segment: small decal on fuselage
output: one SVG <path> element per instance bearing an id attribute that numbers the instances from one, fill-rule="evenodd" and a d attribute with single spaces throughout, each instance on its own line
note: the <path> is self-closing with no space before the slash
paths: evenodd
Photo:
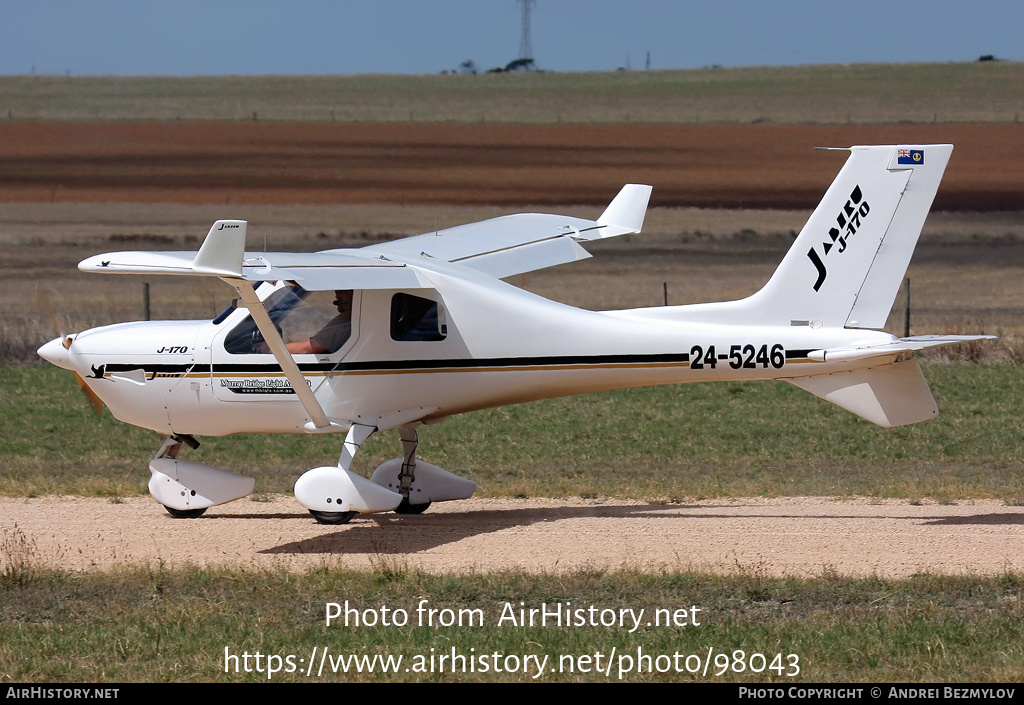
<path id="1" fill-rule="evenodd" d="M 285 379 L 277 379 L 257 378 L 255 379 L 220 379 L 220 386 L 227 389 L 235 394 L 296 394 L 290 382 Z M 311 383 L 307 380 L 307 385 L 311 387 Z"/>
<path id="2" fill-rule="evenodd" d="M 188 346 L 166 346 L 161 348 L 156 351 L 157 354 L 184 354 L 188 352 Z"/>

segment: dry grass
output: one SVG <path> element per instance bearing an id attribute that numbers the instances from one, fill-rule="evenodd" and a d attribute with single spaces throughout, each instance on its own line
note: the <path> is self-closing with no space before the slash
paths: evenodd
<path id="1" fill-rule="evenodd" d="M 21 119 L 100 120 L 104 119 L 367 122 L 372 121 L 553 124 L 558 123 L 828 123 L 832 124 L 966 122 L 1011 122 L 1017 119 L 1024 95 L 1024 64 L 1009 62 L 872 65 L 868 64 L 657 71 L 479 75 L 475 76 L 336 76 L 114 77 L 0 76 L 0 115 Z M 430 73 L 444 67 L 422 67 Z"/>
<path id="2" fill-rule="evenodd" d="M 9 528 L 5 527 L 0 534 L 0 586 L 12 584 L 22 585 L 31 581 L 41 569 L 38 559 L 38 550 L 35 540 L 28 536 L 16 524 Z"/>

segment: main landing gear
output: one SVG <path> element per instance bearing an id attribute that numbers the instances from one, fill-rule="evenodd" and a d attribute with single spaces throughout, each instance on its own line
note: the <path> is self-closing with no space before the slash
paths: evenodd
<path id="1" fill-rule="evenodd" d="M 352 461 L 361 444 L 377 430 L 376 426 L 355 423 L 349 428 L 338 465 L 313 469 L 303 474 L 295 484 L 295 496 L 317 522 L 326 525 L 341 525 L 350 522 L 356 513 L 373 513 L 391 511 L 404 515 L 422 514 L 435 502 L 469 498 L 476 489 L 475 483 L 415 458 L 418 443 L 417 424 L 397 426 L 403 447 L 403 456 L 381 464 L 368 479 L 351 471 Z M 197 518 L 203 515 L 207 508 L 247 496 L 253 491 L 256 479 L 235 474 L 206 465 L 176 458 L 183 443 L 195 449 L 199 443 L 189 435 L 176 435 L 167 438 L 151 462 L 150 492 L 172 517 L 179 519 Z"/>
<path id="2" fill-rule="evenodd" d="M 202 508 L 185 510 L 180 510 L 164 504 L 165 509 L 170 516 L 177 519 L 193 519 L 202 516 L 206 511 L 206 507 Z"/>
<path id="3" fill-rule="evenodd" d="M 403 498 L 402 502 L 394 510 L 396 514 L 413 515 L 423 514 L 430 506 L 432 502 L 428 502 L 421 504 L 410 504 L 408 498 Z"/>
<path id="4" fill-rule="evenodd" d="M 355 511 L 339 512 L 325 512 L 308 510 L 317 523 L 327 525 L 340 525 L 349 523 L 356 513 Z"/>
<path id="5" fill-rule="evenodd" d="M 362 443 L 378 429 L 369 425 L 353 424 L 349 431 L 337 466 L 316 468 L 301 476 L 295 486 L 295 498 L 306 508 L 318 523 L 332 525 L 348 523 L 355 513 L 376 513 L 390 511 L 407 515 L 422 514 L 433 502 L 467 498 L 475 492 L 476 483 L 415 458 L 418 444 L 417 424 L 397 427 L 403 446 L 403 457 L 388 461 L 379 466 L 368 479 L 351 471 L 352 460 Z"/>

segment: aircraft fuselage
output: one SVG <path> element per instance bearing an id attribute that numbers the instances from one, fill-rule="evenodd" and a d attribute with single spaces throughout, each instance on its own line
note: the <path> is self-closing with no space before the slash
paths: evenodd
<path id="1" fill-rule="evenodd" d="M 829 328 L 725 325 L 687 320 L 688 306 L 595 312 L 556 303 L 489 277 L 458 272 L 457 283 L 447 262 L 420 269 L 437 289 L 428 293 L 409 290 L 436 299 L 445 321 L 445 336 L 438 340 L 395 340 L 389 331 L 394 290 L 367 290 L 356 292 L 351 336 L 342 349 L 330 354 L 293 356 L 328 417 L 353 421 L 399 412 L 427 422 L 456 414 L 500 405 L 623 388 L 704 381 L 784 379 L 852 369 L 850 364 L 813 359 L 814 350 L 886 344 L 896 338 L 876 331 Z M 77 371 L 120 420 L 168 434 L 223 435 L 246 432 L 300 433 L 308 417 L 271 353 L 232 354 L 225 349 L 225 338 L 249 316 L 241 307 L 220 321 L 141 322 L 120 324 L 84 331 L 64 355 L 66 366 Z M 260 295 L 276 287 L 266 283 Z"/>

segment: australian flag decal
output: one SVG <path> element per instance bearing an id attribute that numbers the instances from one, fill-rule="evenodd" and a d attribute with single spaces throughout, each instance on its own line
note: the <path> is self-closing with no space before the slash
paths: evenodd
<path id="1" fill-rule="evenodd" d="M 924 150 L 912 150 L 900 148 L 898 151 L 898 164 L 923 165 L 924 163 Z"/>

